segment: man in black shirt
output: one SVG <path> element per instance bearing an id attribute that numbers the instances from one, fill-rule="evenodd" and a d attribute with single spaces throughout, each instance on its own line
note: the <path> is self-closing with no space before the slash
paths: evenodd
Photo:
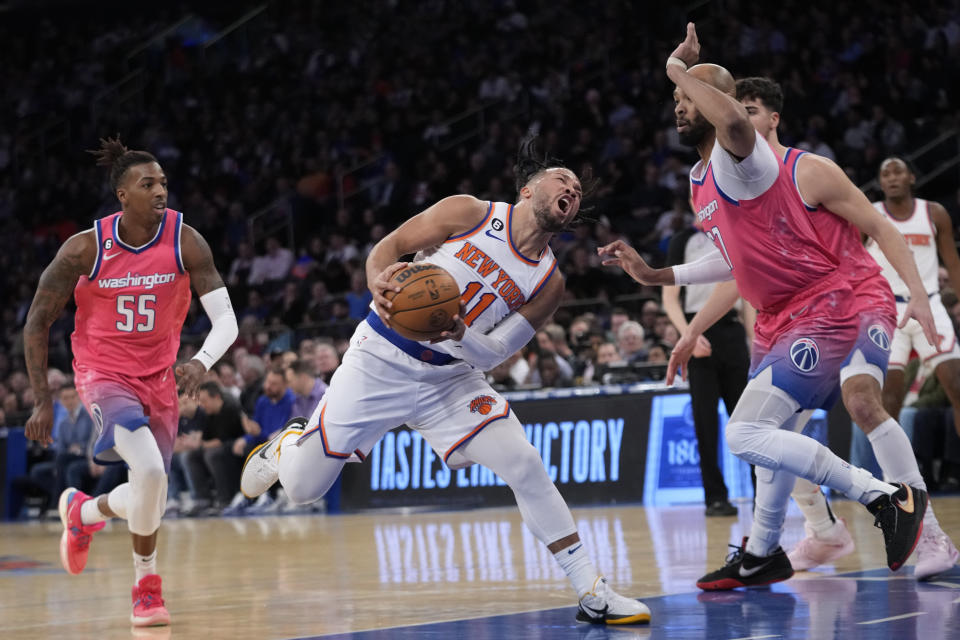
<path id="1" fill-rule="evenodd" d="M 239 484 L 242 459 L 233 454 L 233 448 L 236 441 L 245 435 L 240 404 L 230 394 L 225 394 L 218 383 L 209 381 L 199 387 L 199 404 L 206 416 L 200 447 L 186 453 L 187 469 L 191 483 L 197 492 L 198 504 L 190 513 L 195 514 L 204 510 L 213 495 L 216 509 L 225 507 L 239 490 Z"/>
<path id="2" fill-rule="evenodd" d="M 729 415 L 733 410 L 747 382 L 750 360 L 745 329 L 737 313 L 732 311 L 703 334 L 706 340 L 690 360 L 688 376 L 695 432 L 697 436 L 707 516 L 723 516 L 736 515 L 737 509 L 729 502 L 728 493 L 719 464 L 718 454 L 719 436 L 718 401 L 722 396 Z M 681 286 L 663 286 L 663 307 L 676 328 L 682 335 L 688 322 L 705 303 L 715 285 L 690 285 L 683 288 L 683 299 L 681 308 Z M 668 266 L 693 261 L 712 250 L 712 241 L 703 233 L 691 227 L 674 235 L 669 245 L 667 257 Z"/>

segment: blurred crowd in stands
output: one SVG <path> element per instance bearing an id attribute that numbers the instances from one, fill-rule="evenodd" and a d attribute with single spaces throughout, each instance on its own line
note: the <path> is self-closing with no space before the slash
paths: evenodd
<path id="1" fill-rule="evenodd" d="M 598 264 L 595 248 L 622 236 L 658 266 L 674 233 L 690 225 L 687 173 L 695 154 L 680 144 L 673 127 L 673 99 L 662 67 L 691 16 L 698 24 L 704 60 L 726 65 L 736 76 L 765 75 L 782 82 L 786 96 L 780 139 L 835 159 L 858 185 L 869 182 L 887 154 L 906 153 L 960 125 L 960 87 L 953 63 L 960 53 L 960 6 L 956 0 L 875 3 L 868 8 L 841 2 L 785 0 L 772 9 L 736 0 L 702 4 L 693 17 L 671 3 L 638 3 L 627 0 L 359 0 L 347 3 L 277 0 L 269 4 L 213 1 L 191 11 L 171 4 L 148 14 L 126 3 L 62 3 L 56 15 L 28 5 L 9 11 L 0 22 L 0 56 L 6 62 L 0 93 L 0 290 L 7 303 L 0 314 L 0 426 L 23 424 L 33 404 L 23 362 L 21 331 L 39 274 L 65 238 L 118 208 L 105 176 L 81 150 L 96 147 L 98 137 L 119 133 L 126 144 L 154 152 L 170 179 L 170 202 L 210 243 L 238 313 L 240 338 L 206 383 L 199 402 L 183 399 L 184 429 L 173 479 L 201 505 L 230 506 L 243 453 L 292 415 L 277 407 L 302 403 L 331 378 L 356 323 L 366 315 L 370 299 L 363 266 L 369 248 L 399 223 L 444 196 L 462 192 L 497 201 L 514 201 L 512 162 L 521 136 L 535 130 L 543 150 L 594 183 L 587 221 L 554 239 L 568 291 L 559 311 L 524 351 L 488 374 L 503 390 L 657 379 L 678 336 L 660 306 L 658 293 Z M 50 365 L 61 391 L 63 447 L 37 454 L 46 483 L 85 473 L 85 483 L 116 481 L 92 464 L 69 382 L 73 309 L 69 306 L 51 330 Z M 960 223 L 960 192 L 955 169 L 921 193 L 942 202 Z M 210 325 L 195 299 L 184 326 L 181 359 L 189 359 Z M 960 321 L 956 294 L 943 297 L 956 322 Z M 253 15 L 233 31 L 224 28 L 249 11 Z"/>

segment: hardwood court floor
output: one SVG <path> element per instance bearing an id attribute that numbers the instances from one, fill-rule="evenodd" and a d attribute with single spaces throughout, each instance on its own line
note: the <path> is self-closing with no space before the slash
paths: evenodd
<path id="1" fill-rule="evenodd" d="M 0 525 L 0 638 L 77 638 L 300 638 L 560 608 L 551 617 L 572 628 L 576 597 L 548 552 L 526 530 L 515 507 L 457 512 L 169 520 L 161 528 L 159 564 L 173 627 L 133 635 L 128 621 L 133 573 L 129 537 L 124 522 L 114 522 L 94 536 L 87 570 L 80 576 L 68 576 L 59 565 L 60 522 Z M 640 637 L 749 637 L 693 628 L 666 633 L 658 616 L 682 615 L 693 607 L 721 607 L 730 600 L 696 599 L 695 579 L 722 563 L 729 541 L 737 541 L 749 530 L 749 503 L 744 503 L 739 517 L 705 519 L 700 506 L 664 508 L 625 506 L 574 509 L 581 535 L 601 570 L 621 593 L 642 599 L 676 593 L 675 607 L 657 605 L 651 627 L 630 632 L 591 628 L 573 635 L 537 619 L 543 633 L 515 635 L 492 632 L 472 637 L 613 638 Z M 829 581 L 824 574 L 880 569 L 874 581 L 900 576 L 886 571 L 881 536 L 866 510 L 852 502 L 836 501 L 834 510 L 847 521 L 858 545 L 856 552 L 818 573 L 799 574 L 787 584 L 798 593 Z M 936 512 L 948 533 L 960 540 L 960 497 L 936 497 Z M 792 548 L 803 534 L 798 512 L 792 506 L 784 536 L 784 548 Z M 944 584 L 948 597 L 960 597 L 960 579 Z M 810 606 L 809 630 L 817 628 L 816 607 Z M 736 604 L 736 616 L 749 617 L 749 607 Z M 406 637 L 432 637 L 425 628 Z"/>

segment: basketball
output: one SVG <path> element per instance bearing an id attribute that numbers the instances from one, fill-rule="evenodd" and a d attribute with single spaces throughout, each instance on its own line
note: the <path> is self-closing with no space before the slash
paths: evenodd
<path id="1" fill-rule="evenodd" d="M 390 310 L 390 324 L 397 333 L 411 340 L 422 341 L 430 340 L 452 326 L 452 319 L 459 311 L 459 301 L 461 293 L 455 279 L 442 267 L 428 263 L 413 263 L 395 274 L 390 281 L 402 287 L 399 292 L 388 291 L 385 296 L 394 304 Z"/>

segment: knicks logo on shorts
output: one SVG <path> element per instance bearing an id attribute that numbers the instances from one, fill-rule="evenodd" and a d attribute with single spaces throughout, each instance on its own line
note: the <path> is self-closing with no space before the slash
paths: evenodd
<path id="1" fill-rule="evenodd" d="M 470 411 L 473 413 L 479 413 L 482 415 L 486 415 L 490 413 L 493 406 L 497 403 L 496 399 L 488 395 L 479 395 L 470 402 Z"/>
<path id="2" fill-rule="evenodd" d="M 93 418 L 98 435 L 103 432 L 103 415 L 102 410 L 98 404 L 94 403 L 91 407 L 93 414 Z"/>
<path id="3" fill-rule="evenodd" d="M 884 328 L 880 325 L 874 324 L 869 327 L 867 332 L 870 339 L 876 346 L 885 351 L 890 351 L 890 340 Z"/>
<path id="4" fill-rule="evenodd" d="M 818 346 L 815 341 L 809 338 L 799 338 L 791 346 L 789 352 L 791 360 L 798 369 L 803 372 L 808 372 L 813 370 L 818 364 L 820 355 Z"/>

